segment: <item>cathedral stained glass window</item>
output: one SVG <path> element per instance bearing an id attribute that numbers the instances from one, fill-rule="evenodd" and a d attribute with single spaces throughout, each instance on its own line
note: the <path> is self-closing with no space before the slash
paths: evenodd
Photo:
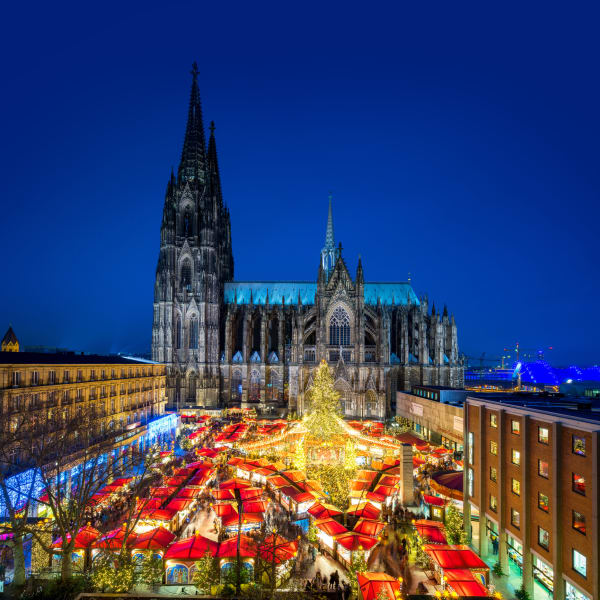
<path id="1" fill-rule="evenodd" d="M 337 307 L 333 312 L 330 321 L 329 331 L 330 345 L 342 346 L 350 345 L 350 321 L 347 313 L 342 307 Z"/>
<path id="2" fill-rule="evenodd" d="M 189 347 L 192 349 L 198 349 L 198 321 L 196 318 L 192 318 L 190 322 L 190 328 Z"/>

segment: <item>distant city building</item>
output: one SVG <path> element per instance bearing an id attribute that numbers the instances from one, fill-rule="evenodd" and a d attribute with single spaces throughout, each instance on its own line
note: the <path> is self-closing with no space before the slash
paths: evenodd
<path id="1" fill-rule="evenodd" d="M 468 396 L 465 403 L 465 461 L 464 504 L 465 522 L 471 532 L 471 543 L 482 557 L 493 563 L 499 560 L 514 588 L 523 586 L 531 598 L 550 596 L 556 599 L 591 600 L 599 598 L 599 507 L 600 413 L 577 406 L 559 405 L 552 399 L 537 398 L 533 403 L 526 396 L 520 395 L 502 397 L 496 395 L 485 398 Z M 588 406 L 594 410 L 598 406 L 593 403 Z"/>
<path id="2" fill-rule="evenodd" d="M 38 412 L 44 421 L 60 423 L 66 422 L 81 413 L 94 415 L 95 428 L 89 434 L 97 440 L 119 438 L 118 445 L 124 447 L 137 443 L 146 435 L 149 425 L 163 415 L 165 410 L 165 366 L 158 364 L 149 364 L 115 356 L 13 352 L 0 352 L 0 416 L 3 426 L 15 431 L 23 415 Z"/>
<path id="3" fill-rule="evenodd" d="M 190 408 L 235 405 L 251 403 L 303 413 L 314 367 L 323 359 L 332 365 L 345 416 L 383 418 L 393 413 L 390 406 L 397 389 L 409 389 L 416 384 L 434 384 L 455 387 L 463 386 L 463 365 L 459 358 L 456 323 L 445 307 L 441 313 L 429 308 L 427 298 L 418 299 L 409 282 L 366 282 L 360 258 L 353 278 L 343 258 L 341 244 L 335 244 L 331 198 L 324 246 L 320 254 L 317 281 L 235 281 L 229 209 L 223 201 L 213 124 L 206 145 L 196 70 L 194 66 L 187 125 L 177 177 L 173 172 L 167 186 L 161 229 L 161 244 L 156 272 L 152 340 L 152 358 L 168 366 L 168 395 L 170 406 Z"/>
<path id="4" fill-rule="evenodd" d="M 2 340 L 0 347 L 2 352 L 19 352 L 19 342 L 11 326 L 10 325 L 7 331 Z"/>

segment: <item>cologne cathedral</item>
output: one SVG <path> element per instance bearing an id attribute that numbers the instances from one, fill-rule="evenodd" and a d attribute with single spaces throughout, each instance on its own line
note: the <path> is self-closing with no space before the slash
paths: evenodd
<path id="1" fill-rule="evenodd" d="M 331 366 L 345 417 L 383 419 L 394 414 L 395 393 L 419 384 L 458 387 L 463 385 L 463 366 L 458 354 L 457 329 L 453 316 L 429 308 L 427 298 L 417 298 L 409 282 L 367 282 L 360 259 L 355 274 L 351 274 L 342 255 L 342 244 L 335 245 L 331 197 L 323 249 L 315 252 L 315 268 L 319 259 L 317 281 L 235 281 L 230 214 L 223 201 L 213 123 L 206 143 L 197 78 L 199 72 L 194 64 L 187 122 L 181 159 L 176 175 L 172 172 L 167 186 L 162 220 L 160 248 L 155 281 L 152 341 L 152 358 L 168 366 L 168 401 L 171 408 L 251 406 L 303 414 L 315 367 L 324 359 Z"/>

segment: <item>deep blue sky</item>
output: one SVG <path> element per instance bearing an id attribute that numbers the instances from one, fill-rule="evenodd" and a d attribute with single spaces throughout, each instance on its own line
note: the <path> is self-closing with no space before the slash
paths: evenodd
<path id="1" fill-rule="evenodd" d="M 600 293 L 598 256 L 600 138 L 597 3 L 502 3 L 196 2 L 161 3 L 13 3 L 3 9 L 0 167 L 2 182 L 0 329 L 11 322 L 23 343 L 64 346 L 87 351 L 145 351 L 150 345 L 153 285 L 164 191 L 171 165 L 177 165 L 184 131 L 192 61 L 198 60 L 205 122 L 214 118 L 225 198 L 231 209 L 236 279 L 315 279 L 325 231 L 328 190 L 333 190 L 335 230 L 352 273 L 361 252 L 367 280 L 405 280 L 410 270 L 415 290 L 454 312 L 459 326 L 459 345 L 466 354 L 495 356 L 517 340 L 525 348 L 553 346 L 552 363 L 599 363 L 600 320 L 597 315 Z"/>

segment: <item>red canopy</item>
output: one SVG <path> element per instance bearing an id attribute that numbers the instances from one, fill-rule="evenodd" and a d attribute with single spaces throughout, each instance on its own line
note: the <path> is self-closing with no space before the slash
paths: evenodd
<path id="1" fill-rule="evenodd" d="M 162 498 L 156 497 L 151 498 L 142 498 L 137 500 L 136 505 L 136 509 L 156 509 L 161 507 L 164 501 Z"/>
<path id="2" fill-rule="evenodd" d="M 187 487 L 183 487 L 177 494 L 177 498 L 195 498 L 199 496 L 203 491 L 197 488 Z"/>
<path id="3" fill-rule="evenodd" d="M 334 536 L 340 534 L 348 532 L 348 529 L 342 524 L 338 521 L 330 517 L 325 518 L 321 519 L 315 521 L 314 524 L 317 528 L 325 532 L 330 536 Z"/>
<path id="4" fill-rule="evenodd" d="M 400 583 L 390 575 L 382 572 L 366 572 L 357 574 L 357 578 L 363 600 L 380 600 L 383 594 L 390 600 L 395 600 L 396 593 L 400 593 Z"/>
<path id="5" fill-rule="evenodd" d="M 219 453 L 219 451 L 213 448 L 203 448 L 197 451 L 198 455 L 207 457 L 212 458 L 216 457 Z"/>
<path id="6" fill-rule="evenodd" d="M 237 556 L 237 536 L 224 540 L 219 546 L 216 556 L 219 557 L 233 557 Z M 256 543 L 248 536 L 241 534 L 240 537 L 240 557 L 256 557 Z"/>
<path id="7" fill-rule="evenodd" d="M 171 521 L 176 515 L 177 511 L 170 509 L 146 509 L 141 511 L 140 515 L 140 519 L 143 520 Z"/>
<path id="8" fill-rule="evenodd" d="M 145 532 L 137 536 L 132 545 L 133 548 L 138 549 L 165 550 L 172 542 L 176 536 L 164 527 L 161 526 Z"/>
<path id="9" fill-rule="evenodd" d="M 435 545 L 425 544 L 422 549 L 443 569 L 470 569 L 474 568 L 490 570 L 487 564 L 481 560 L 477 554 L 466 545 Z"/>
<path id="10" fill-rule="evenodd" d="M 423 494 L 423 499 L 426 504 L 438 506 L 444 506 L 446 501 L 442 498 L 425 494 L 424 496 Z"/>
<path id="11" fill-rule="evenodd" d="M 290 541 L 280 536 L 276 536 L 270 535 L 259 548 L 259 553 L 262 558 L 268 562 L 274 562 L 278 564 L 291 559 L 297 554 L 298 547 L 298 543 L 296 540 Z"/>
<path id="12" fill-rule="evenodd" d="M 178 489 L 174 486 L 167 487 L 150 487 L 150 495 L 154 497 L 167 497 L 171 495 Z"/>
<path id="13" fill-rule="evenodd" d="M 250 482 L 244 479 L 238 478 L 232 478 L 220 484 L 220 489 L 239 489 L 246 488 L 251 486 Z"/>
<path id="14" fill-rule="evenodd" d="M 376 520 L 360 518 L 357 522 L 353 529 L 354 532 L 359 533 L 366 535 L 375 537 L 385 528 L 386 524 L 380 521 Z"/>
<path id="15" fill-rule="evenodd" d="M 172 476 L 174 477 L 169 477 L 165 479 L 165 482 L 164 482 L 166 486 L 174 486 L 176 487 L 180 485 L 186 480 L 186 476 Z"/>
<path id="16" fill-rule="evenodd" d="M 308 513 L 317 519 L 322 519 L 342 514 L 342 512 L 334 506 L 329 504 L 317 502 L 308 509 Z"/>
<path id="17" fill-rule="evenodd" d="M 88 525 L 78 530 L 75 538 L 74 549 L 85 549 L 90 547 L 94 541 L 100 537 L 101 533 L 100 531 Z M 56 549 L 60 549 L 62 545 L 62 538 L 59 538 L 53 542 L 52 547 Z M 71 541 L 71 536 L 68 532 L 67 537 L 67 541 Z"/>
<path id="18" fill-rule="evenodd" d="M 417 446 L 422 446 L 427 445 L 427 442 L 419 438 L 413 434 L 408 432 L 397 434 L 395 438 L 402 442 Z"/>
<path id="19" fill-rule="evenodd" d="M 264 513 L 242 513 L 242 524 L 253 523 L 262 523 L 264 520 Z M 224 515 L 221 519 L 223 526 L 228 527 L 235 525 L 236 527 L 239 523 L 239 517 L 236 511 L 235 513 L 232 514 Z"/>
<path id="20" fill-rule="evenodd" d="M 119 478 L 112 481 L 111 485 L 122 486 L 127 484 L 134 479 L 132 478 L 134 477 L 127 477 L 125 478 Z"/>
<path id="21" fill-rule="evenodd" d="M 178 498 L 174 498 L 169 502 L 165 508 L 168 510 L 172 510 L 179 511 L 187 509 L 194 501 L 192 499 Z"/>
<path id="22" fill-rule="evenodd" d="M 353 532 L 349 532 L 334 536 L 337 543 L 349 551 L 364 550 L 369 550 L 377 544 L 377 539 L 369 536 Z"/>
<path id="23" fill-rule="evenodd" d="M 165 554 L 164 559 L 194 560 L 198 560 L 204 556 L 207 552 L 212 556 L 216 555 L 218 544 L 211 540 L 200 535 L 197 535 L 181 540 L 171 545 Z"/>
<path id="24" fill-rule="evenodd" d="M 441 528 L 433 525 L 425 524 L 421 524 L 415 523 L 418 535 L 424 540 L 428 542 L 432 542 L 442 544 L 447 544 L 446 537 Z"/>
<path id="25" fill-rule="evenodd" d="M 369 502 L 364 502 L 350 508 L 346 513 L 357 517 L 361 517 L 371 519 L 377 519 L 381 511 L 379 509 Z"/>
<path id="26" fill-rule="evenodd" d="M 111 494 L 116 492 L 120 490 L 123 486 L 124 485 L 107 485 L 98 491 L 98 493 L 105 494 Z"/>
<path id="27" fill-rule="evenodd" d="M 481 597 L 489 595 L 486 586 L 473 579 L 468 581 L 449 581 L 447 585 L 461 597 Z"/>
<path id="28" fill-rule="evenodd" d="M 106 549 L 119 550 L 123 547 L 123 543 L 125 539 L 126 529 L 124 526 L 111 531 L 102 537 L 94 541 L 91 545 L 92 548 L 101 548 Z M 129 547 L 135 542 L 136 534 L 131 531 L 127 537 L 126 544 Z"/>
<path id="29" fill-rule="evenodd" d="M 425 464 L 426 461 L 420 457 L 416 456 L 413 456 L 413 468 L 417 468 L 422 465 Z"/>

